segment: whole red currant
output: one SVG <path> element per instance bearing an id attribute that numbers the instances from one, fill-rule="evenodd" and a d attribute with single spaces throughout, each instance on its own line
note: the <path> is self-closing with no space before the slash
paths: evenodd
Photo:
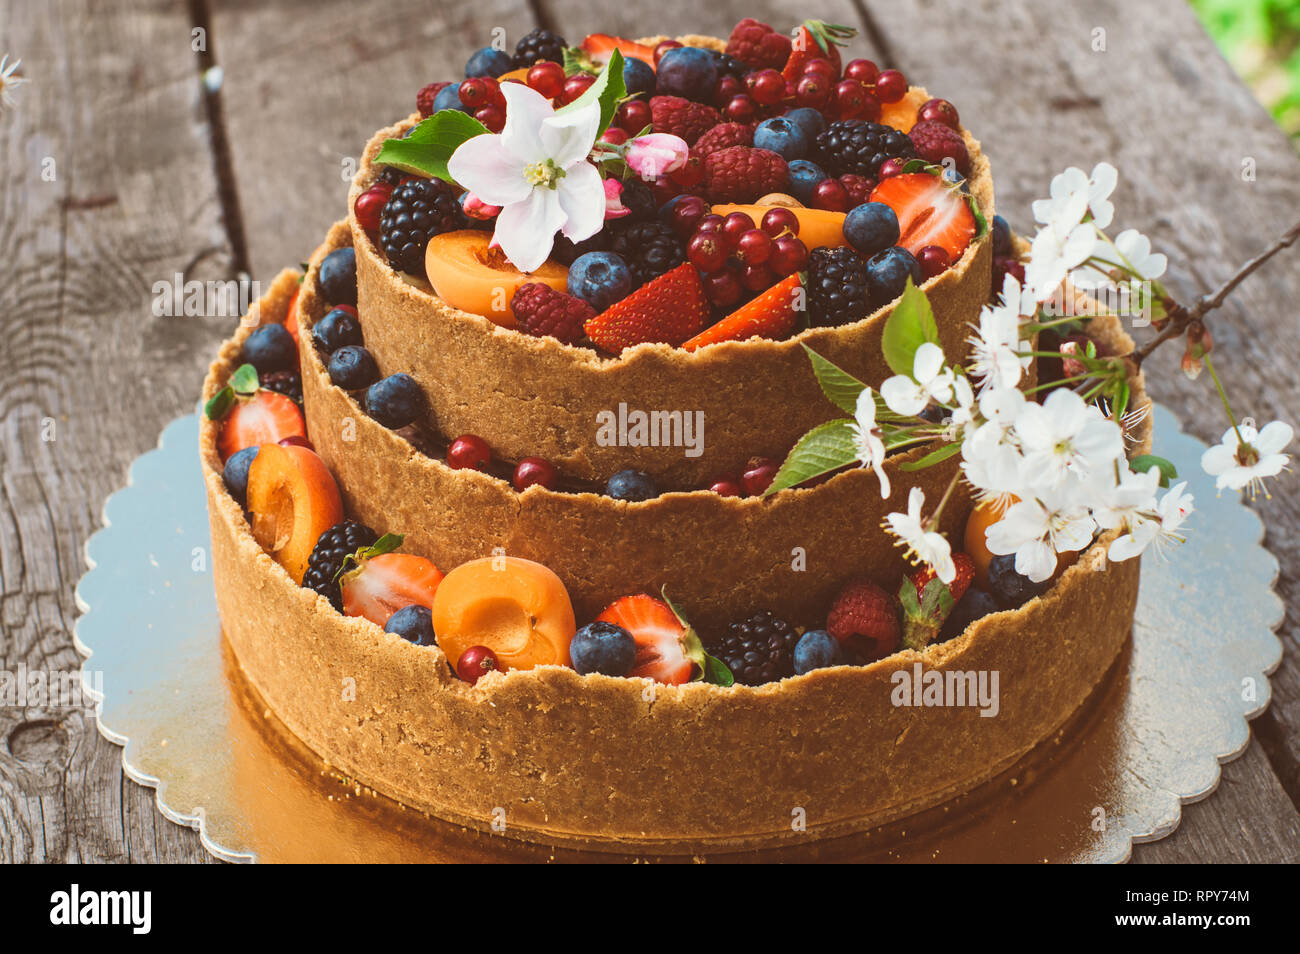
<path id="1" fill-rule="evenodd" d="M 481 122 L 491 133 L 500 133 L 504 127 L 505 121 L 505 110 L 495 105 L 488 105 L 474 112 L 474 118 Z"/>
<path id="2" fill-rule="evenodd" d="M 710 211 L 708 205 L 702 197 L 694 195 L 687 195 L 675 202 L 672 206 L 668 217 L 670 225 L 678 235 L 685 237 L 691 235 Z"/>
<path id="3" fill-rule="evenodd" d="M 854 79 L 866 84 L 875 84 L 880 71 L 875 63 L 866 59 L 854 59 L 844 66 L 843 75 L 847 78 Z"/>
<path id="4" fill-rule="evenodd" d="M 818 75 L 805 75 L 798 81 L 795 92 L 795 99 L 798 106 L 816 109 L 820 109 L 825 106 L 829 98 L 831 88 L 828 80 Z"/>
<path id="5" fill-rule="evenodd" d="M 883 103 L 892 103 L 902 99 L 908 90 L 908 83 L 902 72 L 893 69 L 880 72 L 875 83 L 875 92 L 878 99 Z"/>
<path id="6" fill-rule="evenodd" d="M 817 57 L 806 61 L 803 66 L 802 72 L 803 76 L 819 76 L 828 83 L 832 83 L 837 77 L 836 69 L 830 61 L 823 57 Z"/>
<path id="7" fill-rule="evenodd" d="M 694 266 L 706 275 L 717 272 L 723 268 L 729 256 L 729 249 L 718 232 L 697 232 L 687 243 L 686 255 Z"/>
<path id="8" fill-rule="evenodd" d="M 745 90 L 744 84 L 735 76 L 728 74 L 719 78 L 715 86 L 713 101 L 716 105 L 722 106 L 729 102 L 734 96 L 744 94 Z"/>
<path id="9" fill-rule="evenodd" d="M 742 235 L 754 229 L 756 225 L 747 213 L 737 211 L 730 213 L 724 218 L 721 230 L 725 240 L 732 248 L 736 247 Z"/>
<path id="10" fill-rule="evenodd" d="M 773 250 L 773 241 L 771 236 L 764 231 L 756 228 L 752 228 L 740 236 L 736 244 L 738 258 L 746 265 L 761 265 L 769 259 Z"/>
<path id="11" fill-rule="evenodd" d="M 474 77 L 462 81 L 458 88 L 458 96 L 462 105 L 471 111 L 475 111 L 491 104 L 493 100 L 492 88 L 497 85 L 495 80 L 488 77 Z"/>
<path id="12" fill-rule="evenodd" d="M 607 142 L 616 145 L 620 145 L 627 142 L 630 137 L 629 133 L 620 127 L 615 125 L 611 125 L 600 135 L 600 141 Z"/>
<path id="13" fill-rule="evenodd" d="M 786 232 L 798 235 L 800 225 L 798 217 L 791 209 L 783 207 L 772 207 L 762 216 L 761 227 L 765 233 L 775 238 Z"/>
<path id="14" fill-rule="evenodd" d="M 773 254 L 768 263 L 769 267 L 779 276 L 784 277 L 801 270 L 807 265 L 809 253 L 807 247 L 803 241 L 792 235 L 781 235 L 775 240 Z"/>
<path id="15" fill-rule="evenodd" d="M 741 123 L 748 123 L 754 120 L 758 112 L 758 105 L 752 97 L 743 93 L 732 97 L 723 110 L 728 120 Z"/>
<path id="16" fill-rule="evenodd" d="M 696 231 L 701 232 L 720 232 L 725 221 L 724 217 L 717 213 L 709 212 L 701 219 L 696 227 Z"/>
<path id="17" fill-rule="evenodd" d="M 772 286 L 775 282 L 775 276 L 772 270 L 765 264 L 747 264 L 742 267 L 740 275 L 740 282 L 743 288 L 750 292 L 761 292 Z"/>
<path id="18" fill-rule="evenodd" d="M 903 174 L 908 159 L 895 157 L 886 160 L 880 167 L 878 173 L 880 181 L 893 176 Z"/>
<path id="19" fill-rule="evenodd" d="M 515 467 L 512 477 L 512 483 L 515 489 L 521 492 L 530 486 L 539 485 L 547 489 L 554 489 L 557 478 L 556 467 L 541 457 L 527 457 L 520 460 Z"/>
<path id="20" fill-rule="evenodd" d="M 841 183 L 833 179 L 824 179 L 814 189 L 812 199 L 812 207 L 819 209 L 840 212 L 847 212 L 849 207 L 849 194 Z"/>
<path id="21" fill-rule="evenodd" d="M 630 135 L 636 135 L 652 123 L 652 114 L 649 105 L 640 99 L 633 99 L 625 102 L 620 106 L 616 115 L 616 123 Z"/>
<path id="22" fill-rule="evenodd" d="M 731 268 L 705 276 L 703 280 L 706 296 L 711 303 L 720 308 L 729 308 L 739 302 L 744 292 L 743 288 L 736 273 Z"/>
<path id="23" fill-rule="evenodd" d="M 951 258 L 947 250 L 939 246 L 932 245 L 921 248 L 917 253 L 916 258 L 925 278 L 931 278 L 947 270 L 951 265 Z"/>
<path id="24" fill-rule="evenodd" d="M 851 79 L 846 79 L 839 82 L 833 90 L 833 99 L 840 119 L 860 119 L 866 108 L 866 103 L 868 96 L 866 88 L 858 81 Z"/>
<path id="25" fill-rule="evenodd" d="M 474 685 L 480 678 L 488 673 L 501 668 L 497 657 L 493 650 L 485 646 L 478 645 L 470 647 L 464 651 L 457 663 L 456 668 L 457 675 L 463 680 Z"/>
<path id="26" fill-rule="evenodd" d="M 565 79 L 564 68 L 558 63 L 550 61 L 540 61 L 530 68 L 526 76 L 526 84 L 547 99 L 553 99 L 559 96 L 563 90 Z"/>
<path id="27" fill-rule="evenodd" d="M 949 101 L 935 98 L 927 101 L 918 109 L 917 121 L 931 121 L 938 122 L 955 130 L 960 129 L 960 122 L 957 110 Z"/>
<path id="28" fill-rule="evenodd" d="M 491 452 L 486 442 L 477 435 L 463 435 L 452 442 L 447 451 L 447 463 L 453 469 L 467 469 L 486 470 L 487 466 L 491 459 Z"/>
<path id="29" fill-rule="evenodd" d="M 566 105 L 576 100 L 581 96 L 594 84 L 596 77 L 589 74 L 581 73 L 571 76 L 565 80 L 559 98 L 560 105 Z"/>
<path id="30" fill-rule="evenodd" d="M 749 93 L 758 104 L 765 105 L 774 105 L 782 99 L 786 91 L 786 82 L 784 77 L 778 70 L 768 68 L 746 74 L 745 81 Z"/>
<path id="31" fill-rule="evenodd" d="M 300 435 L 290 435 L 278 441 L 279 445 L 287 447 L 292 446 L 298 446 L 303 447 L 314 452 L 314 446 L 307 437 Z"/>
<path id="32" fill-rule="evenodd" d="M 367 231 L 377 231 L 380 226 L 380 216 L 384 207 L 391 197 L 394 187 L 387 183 L 377 183 L 358 196 L 354 206 L 354 210 L 358 223 Z"/>
<path id="33" fill-rule="evenodd" d="M 739 497 L 742 492 L 739 476 L 733 474 L 720 474 L 710 480 L 707 489 L 723 497 Z"/>
<path id="34" fill-rule="evenodd" d="M 756 457 L 750 460 L 741 476 L 742 488 L 747 495 L 754 496 L 762 494 L 771 484 L 780 466 L 778 462 L 768 458 Z"/>
<path id="35" fill-rule="evenodd" d="M 676 40 L 663 40 L 655 46 L 653 53 L 654 65 L 657 67 L 664 52 L 670 49 L 680 48 L 684 45 Z"/>

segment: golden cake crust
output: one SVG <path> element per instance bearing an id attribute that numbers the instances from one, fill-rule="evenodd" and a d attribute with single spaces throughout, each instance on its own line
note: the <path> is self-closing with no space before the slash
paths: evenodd
<path id="1" fill-rule="evenodd" d="M 200 450 L 209 505 L 217 599 L 225 633 L 247 678 L 289 729 L 339 771 L 416 809 L 485 830 L 501 820 L 509 837 L 615 851 L 711 852 L 772 845 L 863 830 L 941 803 L 994 776 L 1058 730 L 1090 693 L 1121 649 L 1131 628 L 1139 577 L 1137 561 L 1108 565 L 1104 554 L 1114 531 L 1086 550 L 1043 597 L 975 622 L 962 636 L 919 653 L 907 650 L 868 666 L 827 669 L 760 687 L 658 686 L 646 680 L 587 676 L 559 667 L 487 675 L 473 687 L 454 678 L 441 649 L 415 646 L 362 619 L 341 617 L 321 596 L 298 586 L 255 542 L 238 506 L 225 491 L 215 444 L 217 424 L 202 423 Z M 898 680 L 918 666 L 943 673 L 998 673 L 999 714 L 984 719 L 974 707 L 903 707 L 892 702 Z M 258 322 L 282 320 L 298 276 L 288 270 L 277 278 L 251 318 L 222 349 L 204 385 L 205 398 L 215 393 L 237 361 L 240 342 Z M 1121 352 L 1131 344 L 1117 324 L 1092 323 Z M 829 496 L 835 481 L 793 495 Z M 1134 387 L 1135 406 L 1146 402 L 1139 378 Z M 806 817 L 807 831 L 792 830 L 799 816 Z"/>

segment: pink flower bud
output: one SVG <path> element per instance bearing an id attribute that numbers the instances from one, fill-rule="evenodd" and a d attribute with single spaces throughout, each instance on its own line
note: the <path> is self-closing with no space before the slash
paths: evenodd
<path id="1" fill-rule="evenodd" d="M 471 193 L 466 193 L 462 208 L 466 215 L 472 218 L 483 220 L 489 220 L 495 218 L 501 211 L 501 207 L 487 204 Z"/>
<path id="2" fill-rule="evenodd" d="M 622 185 L 617 179 L 607 178 L 603 181 L 605 196 L 605 219 L 621 218 L 631 214 L 631 210 L 623 206 L 621 201 Z"/>
<path id="3" fill-rule="evenodd" d="M 627 165 L 643 179 L 652 181 L 679 169 L 686 163 L 689 153 L 689 148 L 686 142 L 679 137 L 671 134 L 652 133 L 632 139 L 628 144 L 625 155 Z"/>

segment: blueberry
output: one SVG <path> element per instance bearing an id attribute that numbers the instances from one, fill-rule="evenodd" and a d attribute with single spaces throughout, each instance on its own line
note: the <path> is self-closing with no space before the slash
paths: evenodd
<path id="1" fill-rule="evenodd" d="M 754 132 L 754 147 L 772 151 L 789 161 L 800 159 L 808 152 L 810 140 L 801 126 L 785 117 L 774 117 L 760 122 Z"/>
<path id="2" fill-rule="evenodd" d="M 263 376 L 278 371 L 298 370 L 298 356 L 297 347 L 292 335 L 282 324 L 267 324 L 256 328 L 245 340 L 241 349 L 242 361 L 253 365 L 259 374 Z"/>
<path id="3" fill-rule="evenodd" d="M 1004 258 L 1012 257 L 1011 231 L 1007 220 L 999 215 L 994 215 L 992 227 L 993 245 L 993 253 L 995 257 Z"/>
<path id="4" fill-rule="evenodd" d="M 398 635 L 418 646 L 428 646 L 437 645 L 433 627 L 430 607 L 417 604 L 411 604 L 393 613 L 384 625 L 384 632 Z"/>
<path id="5" fill-rule="evenodd" d="M 391 429 L 398 429 L 414 422 L 423 408 L 423 395 L 413 378 L 404 373 L 397 373 L 382 379 L 369 387 L 365 399 L 366 409 L 372 418 L 382 425 Z"/>
<path id="6" fill-rule="evenodd" d="M 652 477 L 645 473 L 634 469 L 625 469 L 614 474 L 607 482 L 605 491 L 606 495 L 614 499 L 632 502 L 648 500 L 658 496 L 658 490 Z"/>
<path id="7" fill-rule="evenodd" d="M 624 61 L 623 77 L 626 89 L 628 95 L 644 94 L 649 95 L 654 93 L 656 85 L 656 74 L 654 69 L 644 61 L 633 57 L 627 57 Z"/>
<path id="8" fill-rule="evenodd" d="M 877 253 L 867 261 L 867 275 L 873 307 L 881 307 L 901 295 L 910 276 L 914 284 L 919 286 L 924 279 L 919 265 L 910 252 L 900 246 L 893 246 Z"/>
<path id="9" fill-rule="evenodd" d="M 988 569 L 989 587 L 993 596 L 1003 609 L 1013 609 L 1044 592 L 1050 584 L 1050 579 L 1040 582 L 1035 582 L 1017 572 L 1015 568 L 1015 554 L 993 556 Z"/>
<path id="10" fill-rule="evenodd" d="M 597 621 L 588 624 L 577 630 L 572 638 L 569 648 L 573 668 L 580 674 L 599 673 L 610 676 L 626 676 L 631 670 L 635 662 L 637 649 L 635 640 L 625 628 L 607 622 Z"/>
<path id="11" fill-rule="evenodd" d="M 470 56 L 466 64 L 465 71 L 466 78 L 479 77 L 487 77 L 496 78 L 512 69 L 512 57 L 506 53 L 489 46 L 478 49 Z"/>
<path id="12" fill-rule="evenodd" d="M 346 304 L 355 306 L 357 299 L 357 286 L 355 252 L 352 247 L 337 249 L 326 256 L 321 263 L 318 274 L 318 281 L 325 298 L 331 305 Z"/>
<path id="13" fill-rule="evenodd" d="M 867 202 L 855 207 L 848 212 L 843 225 L 844 238 L 864 257 L 870 257 L 896 244 L 900 236 L 900 228 L 896 214 L 890 206 L 880 202 Z"/>
<path id="14" fill-rule="evenodd" d="M 586 301 L 599 313 L 632 292 L 634 283 L 632 273 L 623 258 L 616 253 L 605 251 L 592 251 L 579 256 L 569 268 L 567 279 L 567 292 Z"/>
<path id="15" fill-rule="evenodd" d="M 826 121 L 824 116 L 819 110 L 808 107 L 801 107 L 792 110 L 784 115 L 784 119 L 800 127 L 810 143 L 814 140 L 816 136 L 826 129 Z"/>
<path id="16" fill-rule="evenodd" d="M 794 672 L 801 675 L 816 669 L 844 664 L 844 658 L 840 643 L 825 630 L 809 630 L 802 635 L 796 644 L 793 653 Z"/>
<path id="17" fill-rule="evenodd" d="M 334 352 L 328 363 L 328 371 L 332 383 L 345 390 L 353 391 L 369 387 L 379 376 L 379 370 L 373 357 L 367 349 L 359 345 L 347 345 Z"/>
<path id="18" fill-rule="evenodd" d="M 814 189 L 822 181 L 827 178 L 827 174 L 816 164 L 808 160 L 798 159 L 788 164 L 788 172 L 790 183 L 791 194 L 803 204 L 808 205 L 812 202 Z"/>
<path id="19" fill-rule="evenodd" d="M 223 480 L 232 497 L 243 508 L 246 504 L 247 488 L 249 469 L 260 448 L 256 446 L 250 446 L 235 453 L 228 458 L 223 469 Z"/>
<path id="20" fill-rule="evenodd" d="M 656 72 L 656 92 L 661 95 L 673 95 L 700 102 L 708 103 L 712 98 L 718 78 L 715 58 L 706 50 L 696 47 L 681 47 L 666 50 L 661 57 Z"/>
<path id="21" fill-rule="evenodd" d="M 313 341 L 319 350 L 328 355 L 346 345 L 358 345 L 362 343 L 362 333 L 358 320 L 351 312 L 337 308 L 331 310 L 319 321 L 314 324 L 312 331 Z"/>
<path id="22" fill-rule="evenodd" d="M 468 113 L 469 111 L 461 102 L 459 98 L 459 83 L 452 83 L 445 87 L 436 94 L 432 106 L 434 113 L 444 110 L 456 110 Z"/>
<path id="23" fill-rule="evenodd" d="M 972 622 L 1001 609 L 996 600 L 988 591 L 972 585 L 953 607 L 943 625 L 935 642 L 943 642 L 961 635 Z"/>

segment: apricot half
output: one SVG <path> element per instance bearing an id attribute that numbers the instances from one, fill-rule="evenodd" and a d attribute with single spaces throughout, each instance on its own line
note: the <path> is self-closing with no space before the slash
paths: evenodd
<path id="1" fill-rule="evenodd" d="M 516 290 L 525 282 L 542 282 L 561 292 L 566 290 L 567 268 L 549 259 L 534 273 L 524 273 L 515 268 L 498 248 L 490 247 L 490 233 L 477 230 L 461 230 L 440 234 L 430 239 L 426 251 L 426 274 L 436 294 L 452 307 L 483 316 L 501 326 L 513 328 L 516 323 L 510 304 Z"/>
<path id="2" fill-rule="evenodd" d="M 818 246 L 837 247 L 847 244 L 842 231 L 845 214 L 833 211 L 800 207 L 789 209 L 799 221 L 798 237 L 810 251 Z M 770 210 L 771 205 L 746 205 L 724 204 L 712 206 L 711 212 L 724 216 L 735 211 L 747 213 L 756 225 L 760 225 L 764 214 Z"/>
<path id="3" fill-rule="evenodd" d="M 929 98 L 921 89 L 912 88 L 898 101 L 888 104 L 883 104 L 881 116 L 878 122 L 906 133 L 916 124 L 918 110 Z"/>
<path id="4" fill-rule="evenodd" d="M 466 649 L 480 644 L 493 650 L 504 669 L 530 669 L 540 665 L 570 665 L 569 645 L 575 631 L 575 617 L 567 591 L 557 575 L 544 565 L 517 557 L 497 556 L 473 560 L 452 570 L 441 581 L 433 598 L 432 617 L 437 641 L 454 667 Z"/>
<path id="5" fill-rule="evenodd" d="M 308 559 L 320 535 L 343 519 L 343 510 L 339 490 L 327 466 L 313 451 L 305 447 L 262 444 L 249 470 L 247 500 L 254 538 L 300 585 L 308 564 Z"/>

